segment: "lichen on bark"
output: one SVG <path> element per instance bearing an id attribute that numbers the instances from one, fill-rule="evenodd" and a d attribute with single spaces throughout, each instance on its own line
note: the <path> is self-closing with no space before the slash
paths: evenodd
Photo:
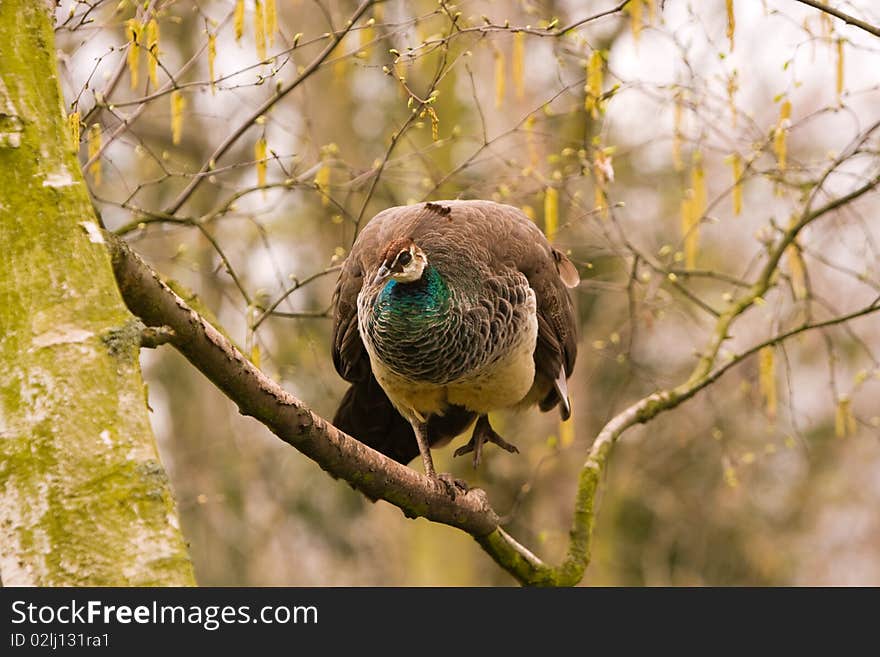
<path id="1" fill-rule="evenodd" d="M 0 5 L 0 184 L 0 484 L 0 576 L 4 585 L 106 585 L 193 584 L 193 571 L 166 476 L 160 462 L 147 415 L 136 348 L 110 349 L 105 336 L 130 325 L 133 319 L 120 299 L 106 250 L 83 226 L 96 220 L 69 137 L 58 83 L 53 33 L 48 3 L 25 0 L 4 0 Z"/>

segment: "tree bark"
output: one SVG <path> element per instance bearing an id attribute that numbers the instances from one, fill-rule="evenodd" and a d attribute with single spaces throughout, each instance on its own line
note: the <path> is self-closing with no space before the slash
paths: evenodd
<path id="1" fill-rule="evenodd" d="M 179 529 L 178 515 L 150 428 L 138 359 L 141 326 L 123 305 L 79 167 L 61 100 L 49 3 L 30 0 L 0 1 L 0 576 L 4 585 L 193 585 L 192 564 Z"/>

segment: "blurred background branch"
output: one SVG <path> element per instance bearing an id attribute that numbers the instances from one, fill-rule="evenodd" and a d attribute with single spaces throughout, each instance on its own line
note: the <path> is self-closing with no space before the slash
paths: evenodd
<path id="1" fill-rule="evenodd" d="M 817 9 L 843 21 L 848 24 L 855 26 L 875 36 L 880 37 L 880 27 L 872 25 L 827 4 L 816 0 L 795 0 Z"/>

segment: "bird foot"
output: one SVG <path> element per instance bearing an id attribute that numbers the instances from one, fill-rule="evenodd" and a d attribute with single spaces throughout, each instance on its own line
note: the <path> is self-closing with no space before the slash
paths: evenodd
<path id="1" fill-rule="evenodd" d="M 481 463 L 483 445 L 487 442 L 493 443 L 505 450 L 511 453 L 519 453 L 518 447 L 506 441 L 496 432 L 492 428 L 488 420 L 487 416 L 481 416 L 478 420 L 474 428 L 471 439 L 467 444 L 457 449 L 454 453 L 454 458 L 472 452 L 474 453 L 473 460 L 474 469 Z"/>
<path id="2" fill-rule="evenodd" d="M 446 493 L 454 500 L 459 492 L 462 493 L 466 493 L 471 489 L 464 480 L 455 477 L 449 473 L 434 473 L 431 478 L 445 488 Z"/>

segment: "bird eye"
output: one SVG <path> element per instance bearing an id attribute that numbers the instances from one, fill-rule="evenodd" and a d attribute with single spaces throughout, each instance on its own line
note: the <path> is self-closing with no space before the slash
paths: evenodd
<path id="1" fill-rule="evenodd" d="M 412 261 L 412 257 L 411 253 L 407 250 L 400 252 L 397 259 L 400 264 L 404 266 L 408 265 Z"/>

